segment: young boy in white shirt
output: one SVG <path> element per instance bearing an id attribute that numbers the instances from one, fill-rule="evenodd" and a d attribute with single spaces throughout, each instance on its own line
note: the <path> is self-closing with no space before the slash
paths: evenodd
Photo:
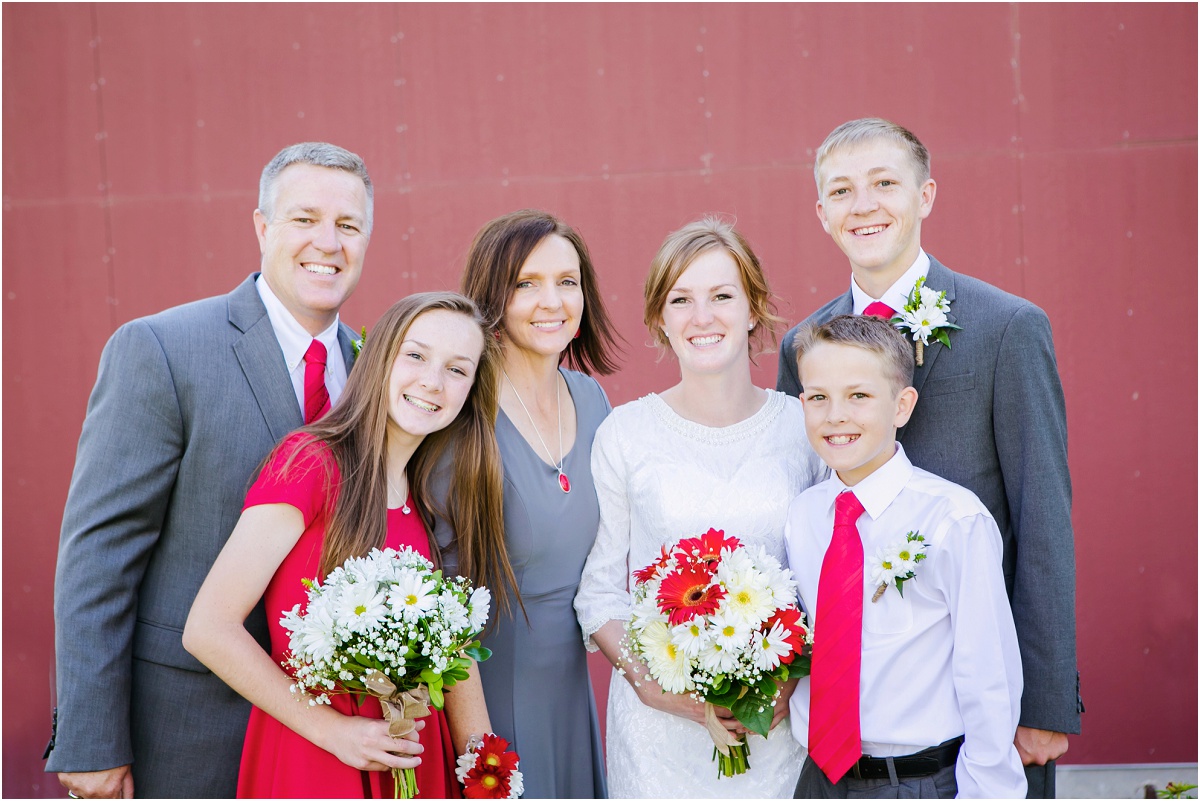
<path id="1" fill-rule="evenodd" d="M 810 751 L 795 791 L 796 798 L 893 797 L 1025 797 L 1026 781 L 1014 740 L 1023 688 L 1020 655 L 1002 573 L 1000 533 L 990 513 L 971 491 L 911 465 L 895 435 L 916 406 L 913 345 L 889 323 L 878 317 L 846 315 L 798 332 L 795 341 L 807 433 L 815 450 L 834 472 L 829 479 L 801 494 L 790 506 L 785 535 L 789 561 L 814 633 L 811 677 L 801 680 L 790 702 L 792 735 Z"/>

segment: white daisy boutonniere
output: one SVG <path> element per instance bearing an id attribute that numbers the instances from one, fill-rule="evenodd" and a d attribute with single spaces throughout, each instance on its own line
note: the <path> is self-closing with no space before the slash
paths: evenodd
<path id="1" fill-rule="evenodd" d="M 873 603 L 879 600 L 889 586 L 894 586 L 902 597 L 904 582 L 916 578 L 916 565 L 927 557 L 923 550 L 928 546 L 923 536 L 917 532 L 909 531 L 903 541 L 877 548 L 872 570 L 871 581 L 879 584 L 872 598 Z"/>
<path id="2" fill-rule="evenodd" d="M 361 330 L 361 334 L 360 338 L 352 340 L 351 345 L 355 359 L 357 359 L 361 352 L 365 344 L 366 336 L 366 328 L 364 324 Z"/>
<path id="3" fill-rule="evenodd" d="M 940 342 L 947 348 L 951 347 L 948 333 L 950 329 L 961 330 L 961 326 L 949 322 L 947 315 L 950 310 L 950 304 L 945 298 L 945 291 L 935 291 L 924 285 L 926 277 L 922 276 L 917 281 L 903 309 L 891 319 L 892 324 L 901 331 L 911 336 L 915 343 L 917 366 L 923 365 L 923 352 L 931 337 Z"/>

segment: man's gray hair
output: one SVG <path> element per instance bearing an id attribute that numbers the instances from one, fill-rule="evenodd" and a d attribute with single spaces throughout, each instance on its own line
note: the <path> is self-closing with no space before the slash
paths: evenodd
<path id="1" fill-rule="evenodd" d="M 338 146 L 321 142 L 306 142 L 292 145 L 281 150 L 264 168 L 260 180 L 258 208 L 266 218 L 273 219 L 276 179 L 284 169 L 294 164 L 304 164 L 346 171 L 360 178 L 364 184 L 367 198 L 365 223 L 368 235 L 373 228 L 373 186 L 363 161 L 358 155 Z"/>

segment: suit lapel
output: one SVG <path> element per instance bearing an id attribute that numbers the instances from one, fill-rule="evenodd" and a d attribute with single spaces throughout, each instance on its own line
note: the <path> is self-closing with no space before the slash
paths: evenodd
<path id="1" fill-rule="evenodd" d="M 957 323 L 953 308 L 955 294 L 954 273 L 931 256 L 926 285 L 934 290 L 946 292 L 946 300 L 952 305 L 947 317 L 949 322 Z M 913 384 L 919 395 L 928 376 L 938 357 L 946 347 L 941 343 L 933 339 L 924 349 L 923 364 L 914 369 Z M 902 441 L 907 426 L 898 430 L 897 438 Z M 952 330 L 949 335 L 954 336 Z"/>
<path id="2" fill-rule="evenodd" d="M 352 343 L 359 338 L 345 323 L 339 323 L 338 339 L 339 343 L 348 374 L 356 358 Z"/>
<path id="3" fill-rule="evenodd" d="M 278 441 L 304 423 L 278 341 L 254 283 L 257 273 L 252 275 L 229 295 L 229 320 L 243 335 L 234 343 L 233 350 L 273 437 Z"/>
<path id="4" fill-rule="evenodd" d="M 838 298 L 836 302 L 829 307 L 827 315 L 818 322 L 823 323 L 827 322 L 836 316 L 853 314 L 853 297 L 852 292 L 848 290 L 844 295 Z"/>

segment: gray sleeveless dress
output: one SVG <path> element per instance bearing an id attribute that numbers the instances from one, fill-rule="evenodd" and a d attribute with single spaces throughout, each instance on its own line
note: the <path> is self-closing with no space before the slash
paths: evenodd
<path id="1" fill-rule="evenodd" d="M 497 417 L 496 435 L 504 467 L 504 511 L 508 553 L 528 618 L 528 623 L 517 606 L 511 616 L 500 616 L 493 603 L 494 624 L 482 642 L 494 655 L 479 667 L 494 732 L 510 741 L 519 755 L 527 798 L 602 798 L 606 796 L 602 741 L 582 636 L 573 606 L 583 566 L 596 537 L 600 514 L 591 472 L 591 447 L 596 429 L 612 409 L 603 390 L 593 378 L 578 372 L 561 369 L 576 409 L 577 435 L 563 467 L 572 487 L 568 494 L 560 489 L 557 471 L 536 454 L 502 410 Z M 452 533 L 444 520 L 436 520 L 433 527 L 448 575 L 458 567 Z M 435 488 L 444 496 L 444 485 Z"/>

